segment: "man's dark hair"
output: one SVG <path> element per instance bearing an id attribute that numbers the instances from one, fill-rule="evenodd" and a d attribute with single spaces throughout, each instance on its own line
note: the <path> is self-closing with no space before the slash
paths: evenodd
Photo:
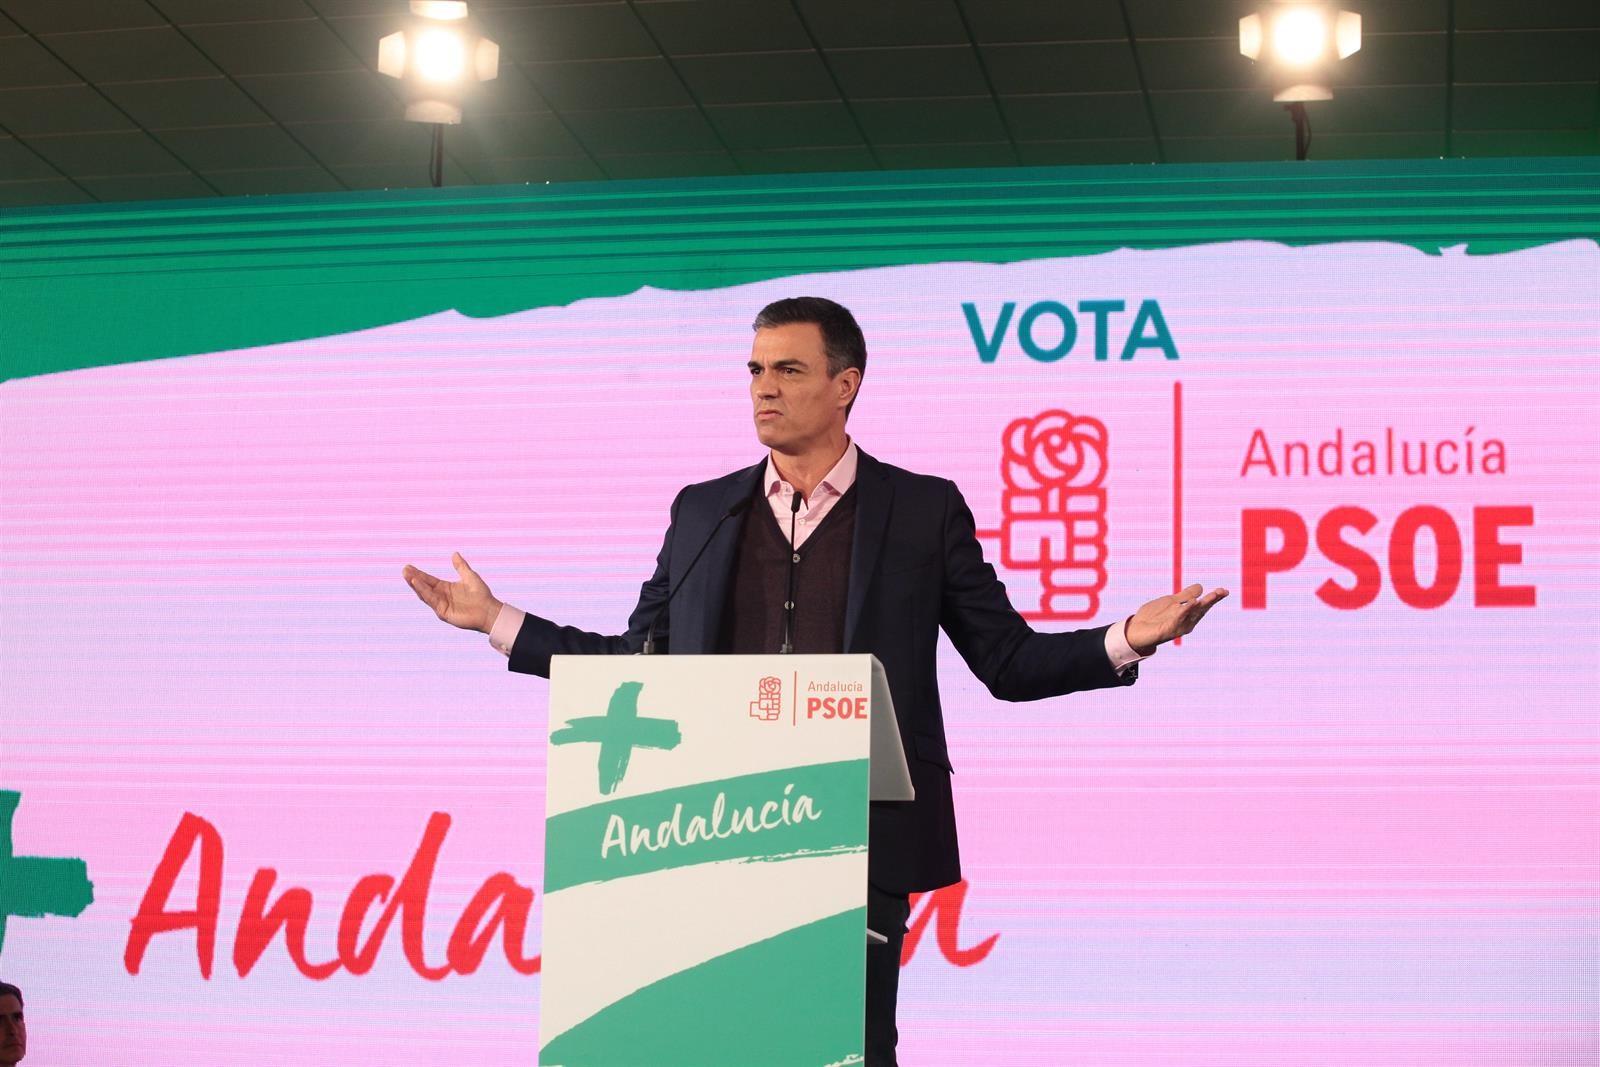
<path id="1" fill-rule="evenodd" d="M 757 331 L 768 328 L 801 323 L 815 323 L 820 329 L 828 362 L 828 375 L 834 378 L 848 367 L 854 367 L 864 375 L 867 355 L 863 333 L 850 310 L 835 302 L 822 297 L 794 297 L 776 301 L 763 308 L 754 319 L 753 329 Z"/>
<path id="2" fill-rule="evenodd" d="M 16 997 L 20 1005 L 24 1005 L 22 991 L 17 986 L 4 982 L 0 982 L 0 996 L 10 995 Z"/>

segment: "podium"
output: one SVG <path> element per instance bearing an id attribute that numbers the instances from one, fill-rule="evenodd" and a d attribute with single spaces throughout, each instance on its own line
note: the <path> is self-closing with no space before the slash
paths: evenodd
<path id="1" fill-rule="evenodd" d="M 539 1062 L 547 1067 L 753 1067 L 820 1067 L 862 1063 L 869 799 L 911 800 L 913 793 L 882 665 L 870 655 L 659 656 L 558 656 L 551 660 Z"/>

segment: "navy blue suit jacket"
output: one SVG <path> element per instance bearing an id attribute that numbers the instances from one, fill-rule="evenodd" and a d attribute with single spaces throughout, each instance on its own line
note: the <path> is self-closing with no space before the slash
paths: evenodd
<path id="1" fill-rule="evenodd" d="M 937 635 L 941 626 L 973 672 L 999 700 L 1026 700 L 1134 683 L 1137 665 L 1117 676 L 1104 649 L 1105 627 L 1061 633 L 1036 633 L 1011 605 L 992 567 L 984 561 L 970 510 L 951 480 L 907 472 L 860 453 L 856 486 L 857 505 L 846 605 L 843 652 L 876 654 L 887 674 L 916 794 L 914 802 L 872 804 L 869 837 L 869 880 L 886 891 L 904 893 L 931 890 L 961 879 L 947 749 L 936 670 Z M 608 636 L 559 625 L 530 613 L 519 631 L 510 655 L 510 669 L 547 677 L 552 654 L 632 654 L 642 647 L 645 631 L 673 588 L 683 587 L 655 629 L 658 650 L 695 654 L 715 653 L 740 531 L 738 519 L 725 523 L 692 575 L 683 573 L 718 521 L 735 503 L 755 495 L 765 462 L 682 490 L 672 505 L 671 521 L 652 576 L 644 583 L 626 633 Z"/>

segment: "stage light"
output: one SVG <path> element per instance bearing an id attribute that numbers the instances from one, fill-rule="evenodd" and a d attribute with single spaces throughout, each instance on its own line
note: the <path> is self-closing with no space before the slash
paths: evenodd
<path id="1" fill-rule="evenodd" d="M 475 84 L 497 78 L 499 45 L 476 32 L 468 20 L 468 4 L 454 0 L 410 0 L 410 25 L 379 40 L 378 71 L 403 82 L 407 98 L 405 119 L 434 125 L 429 177 L 435 188 L 443 184 L 443 126 L 462 122 L 462 101 Z"/>
<path id="2" fill-rule="evenodd" d="M 1251 59 L 1264 62 L 1273 83 L 1275 101 L 1290 103 L 1333 98 L 1327 83 L 1333 64 L 1361 49 L 1361 14 L 1339 10 L 1325 3 L 1274 3 L 1240 19 L 1240 52 Z"/>
<path id="3" fill-rule="evenodd" d="M 410 25 L 379 40 L 378 71 L 402 81 L 408 96 L 405 118 L 412 121 L 440 124 L 459 124 L 462 120 L 462 101 L 475 84 L 497 78 L 499 45 L 476 32 L 468 18 L 468 4 L 443 0 L 410 0 Z"/>
<path id="4" fill-rule="evenodd" d="M 1274 21 L 1272 32 L 1274 55 L 1279 62 L 1289 66 L 1302 67 L 1310 65 L 1322 57 L 1326 44 L 1326 29 L 1324 21 L 1319 12 L 1304 8 L 1296 8 L 1282 12 Z"/>
<path id="5" fill-rule="evenodd" d="M 1361 45 L 1361 14 L 1337 10 L 1329 3 L 1273 3 L 1239 19 L 1239 48 L 1242 55 L 1261 62 L 1274 93 L 1273 100 L 1282 103 L 1294 122 L 1297 159 L 1307 159 L 1312 136 L 1305 102 L 1332 99 L 1333 93 L 1328 84 L 1334 63 L 1358 51 Z"/>
<path id="6" fill-rule="evenodd" d="M 416 62 L 418 75 L 424 80 L 432 82 L 453 82 L 460 78 L 465 66 L 465 51 L 463 42 L 458 34 L 444 29 L 428 29 L 418 35 L 416 41 Z"/>

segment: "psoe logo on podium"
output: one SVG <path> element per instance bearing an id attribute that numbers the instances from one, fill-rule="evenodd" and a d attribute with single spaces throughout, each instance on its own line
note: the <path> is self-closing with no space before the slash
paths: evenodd
<path id="1" fill-rule="evenodd" d="M 776 676 L 767 676 L 759 679 L 757 699 L 749 703 L 749 717 L 763 721 L 775 721 L 780 717 L 782 709 L 782 680 Z"/>
<path id="2" fill-rule="evenodd" d="M 1107 499 L 1105 480 L 1108 464 L 1108 434 L 1101 420 L 1052 408 L 1033 416 L 1014 419 L 1003 432 L 1001 468 L 1002 485 L 1000 526 L 977 531 L 980 541 L 998 542 L 999 559 L 1008 588 L 1023 617 L 1032 620 L 1079 620 L 1096 616 L 1107 580 Z"/>

